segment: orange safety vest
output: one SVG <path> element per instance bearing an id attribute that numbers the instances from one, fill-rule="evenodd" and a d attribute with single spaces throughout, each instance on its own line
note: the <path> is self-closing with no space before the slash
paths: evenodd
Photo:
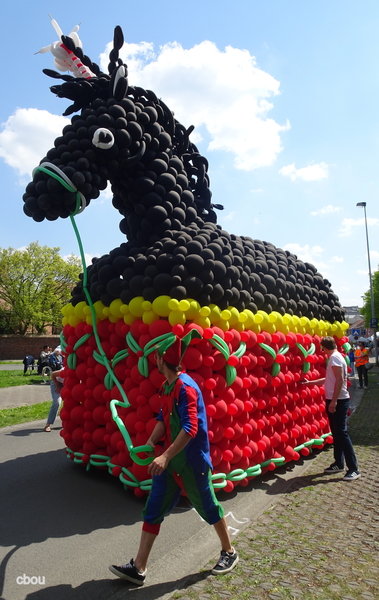
<path id="1" fill-rule="evenodd" d="M 355 352 L 355 365 L 358 367 L 363 365 L 369 362 L 368 350 L 364 349 L 363 351 L 358 348 Z"/>

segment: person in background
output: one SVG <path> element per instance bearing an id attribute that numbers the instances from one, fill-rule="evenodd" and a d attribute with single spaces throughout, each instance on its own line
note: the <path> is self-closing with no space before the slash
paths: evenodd
<path id="1" fill-rule="evenodd" d="M 348 470 L 342 480 L 350 482 L 361 477 L 354 449 L 349 435 L 347 429 L 347 416 L 349 407 L 350 397 L 347 387 L 347 366 L 343 355 L 337 351 L 337 345 L 333 337 L 327 336 L 321 339 L 321 346 L 328 358 L 325 378 L 314 380 L 300 382 L 304 385 L 308 386 L 324 384 L 324 389 L 326 405 L 326 410 L 333 438 L 334 456 L 334 462 L 324 472 L 328 474 L 340 473 L 344 471 L 344 464 L 346 460 Z"/>
<path id="2" fill-rule="evenodd" d="M 358 346 L 355 352 L 355 365 L 357 370 L 359 381 L 359 387 L 362 389 L 364 382 L 364 389 L 368 389 L 368 372 L 365 365 L 369 362 L 369 349 L 365 347 L 364 342 L 360 341 L 362 342 L 358 342 Z"/>
<path id="3" fill-rule="evenodd" d="M 349 352 L 348 355 L 350 361 L 350 365 L 351 369 L 350 377 L 354 378 L 355 376 L 355 358 L 354 351 L 353 347 L 351 347 Z"/>
<path id="4" fill-rule="evenodd" d="M 56 348 L 52 353 L 49 358 L 49 365 L 51 368 L 53 372 L 62 369 L 63 364 L 63 360 L 60 348 Z"/>
<path id="5" fill-rule="evenodd" d="M 34 357 L 31 355 L 26 355 L 24 359 L 23 360 L 24 369 L 23 374 L 24 376 L 27 372 L 29 367 L 32 366 L 32 369 L 34 369 L 34 365 L 35 361 Z"/>
<path id="6" fill-rule="evenodd" d="M 61 402 L 60 392 L 63 386 L 64 378 L 62 377 L 64 369 L 62 367 L 60 370 L 52 372 L 50 384 L 50 388 L 52 400 L 52 404 L 48 415 L 47 422 L 44 428 L 44 432 L 51 432 L 51 427 L 55 421 Z"/>
<path id="7" fill-rule="evenodd" d="M 223 508 L 215 496 L 211 480 L 211 472 L 212 468 L 205 407 L 201 391 L 195 381 L 188 374 L 181 372 L 180 361 L 192 337 L 197 335 L 196 329 L 182 339 L 176 336 L 161 343 L 158 347 L 156 356 L 157 368 L 166 378 L 161 388 L 161 409 L 157 419 L 157 423 L 147 442 L 153 451 L 157 443 L 163 438 L 164 445 L 159 454 L 149 465 L 148 471 L 152 477 L 152 488 L 143 512 L 143 523 L 140 544 L 135 560 L 121 566 L 112 565 L 108 568 L 117 576 L 141 586 L 145 582 L 148 559 L 164 518 L 176 505 L 183 489 L 199 514 L 208 524 L 213 525 L 221 544 L 221 553 L 218 561 L 211 573 L 216 575 L 230 572 L 237 564 L 239 559 L 236 550 L 232 547 Z"/>
<path id="8" fill-rule="evenodd" d="M 48 366 L 49 366 L 49 359 L 51 354 L 51 350 L 48 345 L 44 345 L 42 350 L 39 356 L 38 363 L 38 374 L 40 374 L 41 375 L 43 367 Z"/>

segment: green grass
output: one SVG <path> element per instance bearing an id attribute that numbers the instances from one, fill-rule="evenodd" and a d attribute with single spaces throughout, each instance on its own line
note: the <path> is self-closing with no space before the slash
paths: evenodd
<path id="1" fill-rule="evenodd" d="M 43 402 L 35 405 L 4 409 L 0 410 L 0 428 L 18 424 L 28 422 L 44 419 L 47 419 L 48 412 L 52 402 Z"/>
<path id="2" fill-rule="evenodd" d="M 29 374 L 23 375 L 23 368 L 19 370 L 0 370 L 0 388 L 4 388 L 25 385 L 33 385 L 41 383 L 42 377 L 35 374 Z"/>

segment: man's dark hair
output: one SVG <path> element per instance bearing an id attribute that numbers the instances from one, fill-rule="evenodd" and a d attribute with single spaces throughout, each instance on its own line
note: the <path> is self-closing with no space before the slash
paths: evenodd
<path id="1" fill-rule="evenodd" d="M 329 336 L 325 336 L 327 337 L 322 338 L 321 342 L 321 346 L 326 349 L 331 350 L 333 350 L 337 348 L 337 345 L 333 337 Z"/>
<path id="2" fill-rule="evenodd" d="M 182 370 L 182 369 L 181 365 L 176 365 L 176 366 L 169 363 L 163 359 L 165 364 L 167 368 L 175 373 L 177 373 Z"/>

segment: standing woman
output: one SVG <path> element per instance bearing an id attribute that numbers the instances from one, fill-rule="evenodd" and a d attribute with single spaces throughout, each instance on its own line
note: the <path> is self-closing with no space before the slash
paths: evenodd
<path id="1" fill-rule="evenodd" d="M 64 369 L 62 367 L 60 370 L 54 371 L 51 375 L 50 388 L 52 399 L 52 404 L 49 412 L 46 426 L 44 428 L 44 432 L 51 432 L 51 426 L 54 422 L 56 418 L 61 402 L 60 392 L 63 386 L 64 378 L 62 377 Z"/>
<path id="2" fill-rule="evenodd" d="M 368 385 L 368 372 L 365 365 L 369 362 L 369 350 L 365 346 L 364 342 L 358 342 L 358 346 L 354 354 L 355 358 L 355 364 L 358 374 L 359 382 L 359 386 L 362 390 L 363 384 L 364 380 L 364 389 L 367 389 Z"/>

